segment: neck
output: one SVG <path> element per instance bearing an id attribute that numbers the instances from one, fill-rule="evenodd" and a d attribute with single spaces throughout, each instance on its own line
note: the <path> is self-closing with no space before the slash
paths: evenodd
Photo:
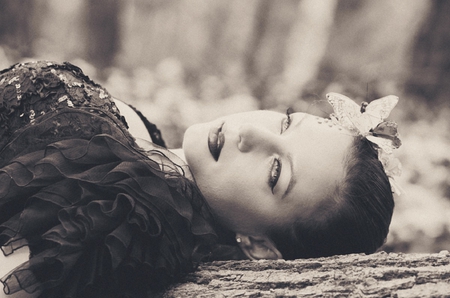
<path id="1" fill-rule="evenodd" d="M 186 163 L 187 163 L 186 160 L 183 149 L 179 148 L 177 149 L 169 149 L 169 151 L 176 155 L 178 157 L 183 161 Z"/>

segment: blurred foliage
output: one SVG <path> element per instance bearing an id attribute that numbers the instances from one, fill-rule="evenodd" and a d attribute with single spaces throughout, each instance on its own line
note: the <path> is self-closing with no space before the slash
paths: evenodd
<path id="1" fill-rule="evenodd" d="M 450 46 L 449 1 L 393 0 L 278 0 L 223 0 L 213 1 L 191 0 L 74 0 L 70 1 L 48 0 L 0 0 L 0 67 L 4 68 L 15 62 L 32 59 L 43 59 L 72 62 L 106 87 L 112 95 L 130 103 L 138 108 L 163 131 L 167 144 L 172 147 L 180 146 L 184 130 L 193 123 L 210 120 L 225 114 L 262 108 L 284 111 L 287 107 L 324 116 L 330 111 L 324 100 L 325 94 L 330 91 L 346 94 L 358 101 L 369 101 L 388 94 L 396 94 L 402 99 L 391 117 L 399 123 L 403 143 L 398 155 L 403 164 L 403 174 L 399 182 L 407 192 L 396 200 L 396 209 L 385 250 L 409 252 L 437 252 L 450 247 L 450 110 L 447 102 L 449 95 Z"/>

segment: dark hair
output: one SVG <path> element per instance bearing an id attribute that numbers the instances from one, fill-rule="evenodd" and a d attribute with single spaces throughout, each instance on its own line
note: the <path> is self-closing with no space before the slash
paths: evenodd
<path id="1" fill-rule="evenodd" d="M 298 219 L 290 228 L 274 228 L 269 232 L 269 236 L 274 242 L 284 259 L 291 259 L 329 256 L 338 254 L 361 253 L 369 254 L 374 252 L 383 245 L 388 233 L 394 206 L 394 202 L 389 180 L 378 157 L 377 152 L 366 138 L 359 136 L 354 141 L 352 148 L 345 162 L 346 166 L 346 173 L 342 181 L 336 187 L 330 198 L 322 203 L 317 212 L 317 217 L 306 219 Z"/>

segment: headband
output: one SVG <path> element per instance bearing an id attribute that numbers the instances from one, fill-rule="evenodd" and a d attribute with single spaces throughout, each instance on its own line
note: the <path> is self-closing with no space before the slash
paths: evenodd
<path id="1" fill-rule="evenodd" d="M 380 98 L 369 103 L 363 102 L 360 106 L 346 96 L 336 93 L 328 93 L 326 96 L 334 111 L 330 116 L 331 120 L 335 123 L 358 135 L 362 136 L 372 143 L 378 154 L 378 158 L 382 164 L 385 172 L 389 179 L 391 187 L 393 193 L 400 195 L 402 191 L 401 187 L 397 184 L 394 177 L 401 175 L 401 163 L 393 154 L 393 150 L 399 148 L 401 144 L 397 130 L 397 123 L 385 120 L 396 105 L 398 101 L 398 97 L 392 95 Z"/>

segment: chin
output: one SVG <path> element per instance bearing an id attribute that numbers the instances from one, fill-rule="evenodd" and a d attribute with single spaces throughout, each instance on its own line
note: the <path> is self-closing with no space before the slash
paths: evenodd
<path id="1" fill-rule="evenodd" d="M 195 170 L 197 165 L 201 163 L 206 153 L 209 154 L 209 151 L 205 152 L 205 147 L 207 151 L 207 134 L 203 133 L 202 124 L 197 124 L 189 127 L 185 132 L 183 139 L 182 148 L 185 155 L 186 161 L 190 167 L 195 176 Z"/>

